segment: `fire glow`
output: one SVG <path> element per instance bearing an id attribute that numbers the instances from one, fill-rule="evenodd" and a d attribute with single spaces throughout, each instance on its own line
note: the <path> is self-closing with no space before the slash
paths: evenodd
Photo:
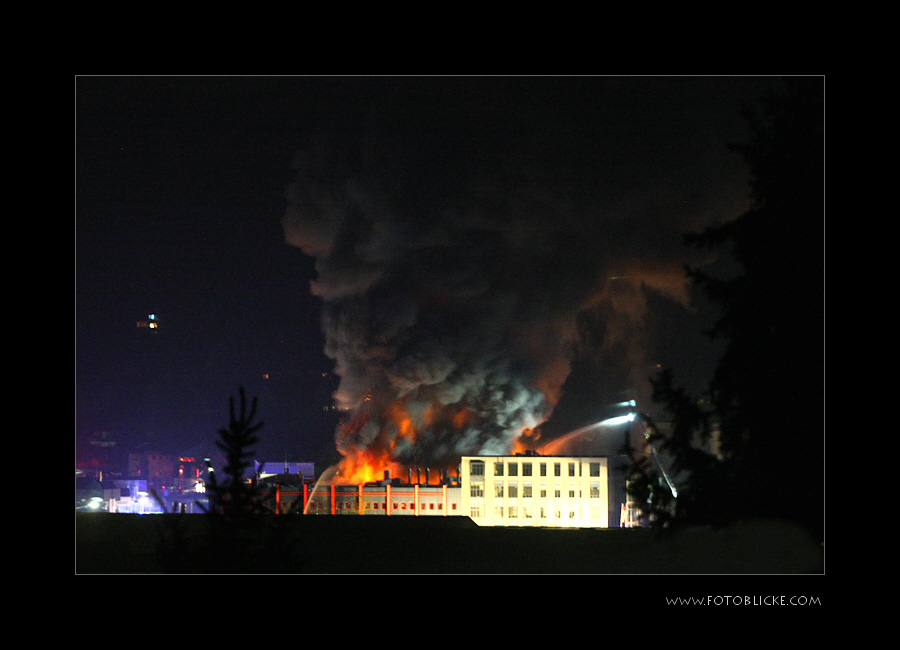
<path id="1" fill-rule="evenodd" d="M 443 473 L 456 475 L 459 458 L 435 462 L 434 456 L 400 460 L 414 447 L 422 444 L 421 438 L 430 438 L 434 429 L 451 428 L 454 436 L 464 436 L 468 428 L 477 425 L 477 418 L 471 410 L 455 405 L 447 408 L 435 403 L 423 412 L 418 422 L 414 421 L 402 400 L 395 401 L 379 415 L 372 410 L 378 407 L 367 400 L 366 407 L 340 425 L 337 439 L 338 447 L 342 457 L 330 481 L 339 485 L 357 485 L 384 480 L 386 473 L 392 478 L 414 473 L 421 479 L 421 464 L 425 466 L 425 480 Z M 539 436 L 534 428 L 525 428 L 512 443 L 509 453 L 524 452 L 532 449 Z M 370 440 L 364 435 L 365 445 L 357 443 L 363 429 L 376 430 L 377 434 Z"/>

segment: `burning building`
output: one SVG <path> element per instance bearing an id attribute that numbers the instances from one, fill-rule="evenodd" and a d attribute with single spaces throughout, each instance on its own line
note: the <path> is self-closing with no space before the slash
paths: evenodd
<path id="1" fill-rule="evenodd" d="M 437 483 L 404 482 L 390 478 L 389 471 L 381 481 L 353 485 L 324 481 L 293 490 L 280 488 L 276 496 L 278 512 L 285 512 L 293 505 L 309 515 L 421 516 L 467 516 L 480 526 L 589 528 L 631 526 L 634 520 L 635 506 L 627 500 L 620 457 L 543 456 L 528 453 L 503 456 L 464 456 L 456 477 L 443 472 L 437 476 Z"/>
<path id="2" fill-rule="evenodd" d="M 644 206 L 599 203 L 592 181 L 566 175 L 558 160 L 580 160 L 582 140 L 569 141 L 570 151 L 519 122 L 524 116 L 496 85 L 474 80 L 458 88 L 422 81 L 403 84 L 370 107 L 359 128 L 312 136 L 294 161 L 296 177 L 286 190 L 287 208 L 283 221 L 285 240 L 314 260 L 315 272 L 309 291 L 321 301 L 325 352 L 340 382 L 333 393 L 333 409 L 342 415 L 334 439 L 342 457 L 331 482 L 350 487 L 379 481 L 384 470 L 401 477 L 411 467 L 456 468 L 463 457 L 505 455 L 538 447 L 535 443 L 557 407 L 576 358 L 585 366 L 602 365 L 605 378 L 623 368 L 609 383 L 641 381 L 649 374 L 643 356 L 648 289 L 675 301 L 684 300 L 683 261 L 640 255 L 643 229 L 626 227 L 628 212 Z M 557 115 L 560 106 L 553 101 L 533 109 L 569 129 L 573 118 L 594 120 L 593 111 Z M 527 87 L 508 91 L 530 97 Z"/>
<path id="3" fill-rule="evenodd" d="M 391 481 L 356 486 L 334 485 L 314 490 L 306 496 L 305 514 L 412 516 L 455 516 L 461 514 L 460 503 L 461 488 L 447 485 L 436 486 L 400 484 L 395 486 Z"/>
<path id="4" fill-rule="evenodd" d="M 427 468 L 424 475 L 420 471 L 414 472 L 410 469 L 407 482 L 390 478 L 390 473 L 385 471 L 383 480 L 350 484 L 343 477 L 337 476 L 336 468 L 332 468 L 316 481 L 294 485 L 279 482 L 275 485 L 273 509 L 279 514 L 291 512 L 312 515 L 446 516 L 460 514 L 460 490 L 458 477 L 451 477 L 448 472 L 431 473 Z"/>

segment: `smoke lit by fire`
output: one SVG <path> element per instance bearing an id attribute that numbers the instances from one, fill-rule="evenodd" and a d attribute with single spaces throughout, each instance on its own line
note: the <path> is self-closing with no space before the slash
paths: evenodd
<path id="1" fill-rule="evenodd" d="M 629 348 L 624 360 L 645 379 L 640 353 L 645 289 L 649 286 L 675 300 L 685 301 L 683 259 L 649 255 L 642 247 L 649 232 L 636 225 L 650 213 L 659 224 L 652 233 L 661 240 L 679 242 L 684 223 L 657 218 L 683 202 L 654 186 L 639 199 L 604 192 L 609 180 L 570 169 L 567 163 L 596 156 L 589 140 L 555 137 L 584 123 L 599 136 L 606 133 L 593 107 L 573 116 L 554 100 L 529 114 L 496 88 L 498 82 L 469 84 L 461 94 L 438 81 L 420 96 L 414 83 L 374 109 L 360 139 L 315 140 L 296 160 L 297 180 L 288 188 L 288 210 L 284 220 L 285 239 L 315 259 L 316 277 L 310 289 L 321 299 L 326 354 L 333 360 L 340 383 L 333 400 L 344 417 L 336 433 L 336 446 L 343 457 L 336 480 L 353 483 L 382 479 L 385 470 L 400 476 L 412 467 L 454 471 L 462 455 L 501 454 L 532 449 L 544 444 L 541 428 L 556 408 L 576 354 L 585 338 L 579 327 L 580 315 L 591 312 L 602 325 L 601 346 Z M 625 147 L 615 152 L 626 161 L 632 150 Z M 604 155 L 613 155 L 613 144 L 606 137 Z"/>

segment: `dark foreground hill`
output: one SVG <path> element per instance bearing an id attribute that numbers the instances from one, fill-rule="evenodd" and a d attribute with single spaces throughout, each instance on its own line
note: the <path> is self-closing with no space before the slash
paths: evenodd
<path id="1" fill-rule="evenodd" d="M 764 522 L 743 523 L 727 530 L 687 529 L 662 538 L 649 529 L 608 529 L 480 528 L 467 518 L 323 516 L 287 517 L 260 517 L 254 529 L 235 532 L 213 529 L 204 515 L 145 515 L 76 513 L 76 574 L 289 573 L 330 574 L 500 573 L 505 574 L 801 574 L 823 573 L 823 549 L 812 542 L 802 530 L 787 524 Z"/>

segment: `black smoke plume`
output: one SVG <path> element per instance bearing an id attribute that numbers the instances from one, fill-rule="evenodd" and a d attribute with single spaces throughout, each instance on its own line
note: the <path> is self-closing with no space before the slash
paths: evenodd
<path id="1" fill-rule="evenodd" d="M 710 160 L 707 144 L 678 129 L 647 133 L 659 98 L 648 96 L 638 81 L 593 78 L 556 80 L 434 78 L 397 80 L 354 128 L 323 128 L 297 157 L 284 225 L 287 241 L 315 259 L 317 276 L 310 290 L 321 299 L 327 353 L 341 381 L 333 399 L 345 417 L 337 435 L 338 448 L 346 457 L 367 449 L 402 465 L 454 465 L 463 454 L 508 453 L 522 432 L 533 436 L 551 415 L 575 360 L 611 372 L 613 361 L 624 381 L 647 374 L 647 290 L 686 303 L 680 234 L 696 223 L 735 207 L 697 190 L 698 174 L 718 189 L 731 182 Z M 676 97 L 691 94 L 675 85 Z"/>

